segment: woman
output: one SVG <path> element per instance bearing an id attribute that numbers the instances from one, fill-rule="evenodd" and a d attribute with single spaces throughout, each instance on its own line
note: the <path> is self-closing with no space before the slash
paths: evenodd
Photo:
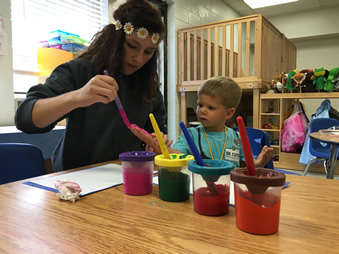
<path id="1" fill-rule="evenodd" d="M 130 122 L 142 127 L 149 132 L 153 131 L 149 118 L 150 113 L 154 114 L 162 132 L 167 133 L 165 109 L 160 91 L 157 70 L 158 54 L 158 46 L 164 34 L 164 27 L 159 10 L 147 1 L 129 0 L 114 12 L 115 25 L 109 24 L 96 34 L 87 50 L 74 59 L 57 67 L 43 85 L 41 84 L 32 87 L 28 92 L 27 97 L 21 104 L 16 113 L 15 120 L 17 128 L 27 133 L 39 133 L 51 131 L 61 119 L 67 118 L 67 124 L 64 137 L 59 142 L 52 156 L 53 170 L 58 171 L 110 160 L 117 159 L 121 152 L 136 150 L 144 150 L 144 146 L 139 138 L 148 141 L 134 130 L 130 130 L 124 123 L 114 100 L 119 97 Z M 103 75 L 106 69 L 109 75 Z"/>

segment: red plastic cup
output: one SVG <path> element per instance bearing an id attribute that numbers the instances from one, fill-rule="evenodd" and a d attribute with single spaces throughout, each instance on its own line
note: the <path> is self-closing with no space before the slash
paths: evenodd
<path id="1" fill-rule="evenodd" d="M 213 160 L 205 159 L 204 162 L 207 166 L 201 166 L 197 164 L 195 160 L 189 162 L 188 167 L 192 173 L 193 181 L 193 195 L 194 211 L 200 214 L 210 216 L 220 216 L 228 214 L 229 210 L 230 182 L 230 172 L 233 168 L 233 164 L 227 161 Z"/>
<path id="2" fill-rule="evenodd" d="M 256 168 L 256 176 L 248 176 L 246 168 L 238 168 L 231 171 L 230 175 L 231 179 L 234 183 L 236 224 L 238 228 L 246 232 L 259 235 L 272 234 L 277 232 L 279 228 L 280 207 L 281 201 L 281 193 L 282 187 L 285 183 L 285 175 L 279 171 L 263 168 Z"/>

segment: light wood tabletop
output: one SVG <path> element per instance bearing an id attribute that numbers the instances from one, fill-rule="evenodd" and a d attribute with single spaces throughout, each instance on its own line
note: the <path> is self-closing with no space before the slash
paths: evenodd
<path id="1" fill-rule="evenodd" d="M 245 233 L 237 228 L 235 224 L 235 211 L 232 206 L 228 215 L 217 217 L 212 217 L 200 215 L 194 212 L 192 195 L 186 202 L 166 202 L 159 199 L 158 187 L 154 185 L 152 194 L 141 196 L 129 196 L 124 194 L 122 185 L 84 196 L 74 203 L 59 200 L 55 193 L 23 184 L 22 181 L 0 185 L 0 253 L 327 253 L 338 253 L 339 247 L 339 181 L 335 180 L 293 175 L 287 175 L 287 181 L 292 182 L 282 192 L 282 196 L 279 231 L 275 234 L 262 236 Z"/>
<path id="2" fill-rule="evenodd" d="M 316 132 L 310 133 L 310 135 L 312 138 L 321 142 L 327 142 L 331 144 L 339 144 L 339 136 L 338 134 L 324 133 L 320 131 Z"/>

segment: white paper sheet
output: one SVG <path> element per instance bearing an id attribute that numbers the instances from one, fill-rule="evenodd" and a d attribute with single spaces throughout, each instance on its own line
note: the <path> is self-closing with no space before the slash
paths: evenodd
<path id="1" fill-rule="evenodd" d="M 23 183 L 32 186 L 57 192 L 57 191 L 54 185 L 58 179 L 63 180 L 70 180 L 79 184 L 82 189 L 80 196 L 86 195 L 95 192 L 115 186 L 123 183 L 122 166 L 120 165 L 110 163 L 100 166 L 81 170 L 73 172 L 45 178 L 27 182 Z"/>

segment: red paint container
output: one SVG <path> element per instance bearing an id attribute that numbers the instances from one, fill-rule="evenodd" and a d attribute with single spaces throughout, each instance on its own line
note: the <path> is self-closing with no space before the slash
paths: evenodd
<path id="1" fill-rule="evenodd" d="M 205 215 L 214 216 L 218 216 L 228 214 L 229 210 L 229 184 L 215 184 L 216 191 L 210 191 L 209 187 L 201 187 L 194 191 L 193 195 L 194 205 L 194 209 L 197 213 Z"/>
<path id="2" fill-rule="evenodd" d="M 196 163 L 196 161 L 190 161 L 188 165 L 188 169 L 192 172 L 193 182 L 193 196 L 194 208 L 195 212 L 203 215 L 212 216 L 221 216 L 229 213 L 229 198 L 230 172 L 233 168 L 233 164 L 227 161 L 211 160 L 206 159 L 204 162 L 206 166 L 201 166 Z"/>
<path id="3" fill-rule="evenodd" d="M 248 176 L 246 168 L 238 168 L 231 171 L 231 179 L 234 183 L 235 206 L 236 220 L 236 224 L 238 228 L 246 232 L 261 235 L 277 233 L 279 227 L 280 207 L 281 201 L 281 193 L 282 187 L 285 183 L 285 175 L 278 171 L 262 168 L 256 168 L 256 176 Z M 264 187 L 262 188 L 254 188 L 257 186 Z"/>

